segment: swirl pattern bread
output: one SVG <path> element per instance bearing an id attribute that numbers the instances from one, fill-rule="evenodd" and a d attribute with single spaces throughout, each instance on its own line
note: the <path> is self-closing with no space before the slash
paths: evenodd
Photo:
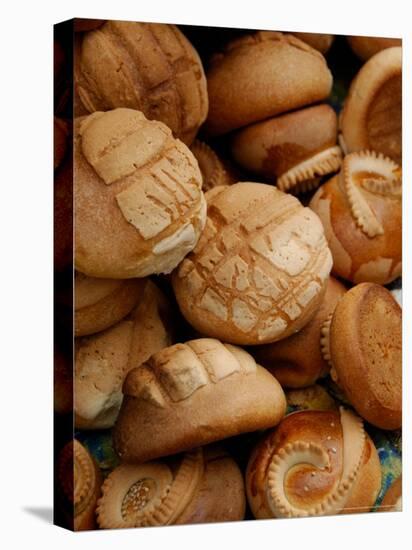
<path id="1" fill-rule="evenodd" d="M 205 119 L 208 111 L 208 100 L 206 82 L 201 61 L 196 51 L 178 28 L 174 25 L 120 21 L 108 21 L 100 28 L 85 35 L 77 52 L 74 77 L 78 101 L 76 107 L 76 116 L 123 107 L 142 111 L 148 119 L 161 121 L 171 129 L 176 137 L 189 144 L 193 141 L 198 129 Z"/>
<path id="2" fill-rule="evenodd" d="M 286 517 L 299 517 L 336 514 L 356 510 L 368 511 L 373 506 L 381 485 L 381 474 L 379 460 L 376 449 L 364 430 L 362 419 L 348 410 L 342 408 L 338 411 L 304 411 L 290 414 L 256 446 L 250 458 L 246 475 L 246 485 L 248 501 L 255 518 Z"/>
<path id="3" fill-rule="evenodd" d="M 211 339 L 203 338 L 172 346 L 155 354 L 143 365 L 130 371 L 123 386 L 124 400 L 114 430 L 114 446 L 121 459 L 127 462 L 141 462 L 176 453 L 242 433 L 266 428 L 277 424 L 285 413 L 286 403 L 284 394 L 276 379 L 256 363 L 250 355 L 240 348 Z"/>
<path id="4" fill-rule="evenodd" d="M 206 226 L 197 246 L 179 266 L 172 276 L 172 283 L 179 306 L 186 319 L 202 334 L 240 345 L 266 343 L 284 338 L 303 327 L 311 318 L 322 300 L 331 266 L 331 256 L 325 239 L 321 222 L 308 208 L 304 208 L 297 199 L 265 184 L 242 182 L 223 188 L 216 188 L 208 193 L 208 212 Z"/>
<path id="5" fill-rule="evenodd" d="M 75 256 L 76 268 L 87 275 L 96 277 L 121 278 L 143 277 L 150 274 L 170 272 L 195 245 L 204 226 L 206 205 L 201 189 L 202 180 L 196 160 L 185 145 L 172 137 L 170 129 L 160 122 L 147 120 L 141 112 L 128 109 L 117 109 L 105 113 L 97 112 L 84 119 L 78 121 L 75 148 L 76 177 L 74 182 L 75 204 Z"/>

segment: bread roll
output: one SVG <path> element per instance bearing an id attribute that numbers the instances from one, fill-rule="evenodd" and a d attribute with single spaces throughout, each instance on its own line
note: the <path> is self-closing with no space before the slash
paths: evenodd
<path id="1" fill-rule="evenodd" d="M 175 25 L 121 21 L 107 21 L 103 26 L 84 35 L 75 59 L 74 75 L 75 87 L 79 102 L 75 107 L 76 116 L 97 111 L 106 111 L 121 107 L 141 110 L 148 119 L 161 121 L 171 129 L 176 137 L 188 144 L 192 142 L 208 111 L 208 102 L 206 81 L 201 61 L 197 53 L 190 43 Z"/>
<path id="2" fill-rule="evenodd" d="M 162 293 L 152 282 L 148 281 L 141 300 L 127 318 L 108 329 L 91 337 L 80 338 L 76 342 L 75 373 L 75 393 L 74 406 L 76 427 L 80 429 L 101 429 L 113 427 L 122 401 L 122 385 L 130 369 L 138 366 L 148 359 L 152 354 L 172 344 L 172 323 L 170 305 Z"/>
<path id="3" fill-rule="evenodd" d="M 68 526 L 75 531 L 86 530 L 91 530 L 96 528 L 95 511 L 98 499 L 100 496 L 102 480 L 101 472 L 95 461 L 86 448 L 78 441 L 75 439 L 67 444 L 60 452 L 57 467 L 58 502 L 66 519 Z"/>
<path id="4" fill-rule="evenodd" d="M 347 40 L 352 50 L 361 60 L 366 61 L 371 57 L 382 50 L 387 48 L 401 46 L 402 44 L 402 40 L 398 38 L 369 37 L 367 36 L 346 36 Z"/>
<path id="5" fill-rule="evenodd" d="M 234 460 L 221 450 L 199 448 L 179 456 L 143 464 L 122 464 L 109 474 L 102 488 L 102 496 L 98 503 L 97 519 L 101 528 L 119 528 L 230 521 L 243 520 L 245 511 L 245 497 L 243 477 Z"/>
<path id="6" fill-rule="evenodd" d="M 303 411 L 290 414 L 256 446 L 249 460 L 246 475 L 246 488 L 248 501 L 255 518 L 275 518 L 331 515 L 351 511 L 369 511 L 375 502 L 381 486 L 381 470 L 376 448 L 364 430 L 362 419 L 348 410 L 342 408 L 338 411 Z"/>
<path id="7" fill-rule="evenodd" d="M 392 160 L 370 151 L 348 154 L 344 159 L 340 174 L 332 178 L 317 191 L 311 201 L 310 206 L 319 216 L 323 224 L 327 241 L 333 256 L 333 273 L 354 283 L 367 281 L 385 285 L 401 275 L 402 269 L 402 195 L 401 169 Z"/>
<path id="8" fill-rule="evenodd" d="M 126 316 L 143 296 L 147 279 L 127 279 L 129 280 L 93 278 L 77 272 L 75 276 L 75 298 L 74 302 L 75 314 L 75 336 L 84 336 L 105 330 Z"/>
<path id="9" fill-rule="evenodd" d="M 360 415 L 371 424 L 383 429 L 393 430 L 401 427 L 402 423 L 402 310 L 389 291 L 382 286 L 370 283 L 362 283 L 350 289 L 339 302 L 329 323 L 324 324 L 324 347 L 332 365 L 331 376 L 343 390 L 349 401 Z"/>
<path id="10" fill-rule="evenodd" d="M 205 192 L 217 186 L 226 185 L 230 185 L 236 181 L 228 171 L 222 161 L 213 150 L 213 149 L 203 142 L 198 140 L 195 140 L 190 148 L 198 163 L 202 176 L 203 181 L 202 186 L 203 191 Z"/>
<path id="11" fill-rule="evenodd" d="M 118 109 L 104 113 L 96 113 L 77 121 L 75 149 L 75 254 L 76 268 L 90 277 L 115 278 L 143 277 L 150 274 L 170 272 L 196 244 L 205 221 L 206 205 L 201 189 L 201 175 L 195 158 L 185 145 L 172 137 L 170 129 L 160 122 L 148 121 L 141 112 L 125 109 Z"/>
<path id="12" fill-rule="evenodd" d="M 299 388 L 314 384 L 318 378 L 326 375 L 329 371 L 330 367 L 323 357 L 321 350 L 321 329 L 324 323 L 333 312 L 338 302 L 347 290 L 343 285 L 331 276 L 328 281 L 325 296 L 313 319 L 297 333 L 277 342 L 251 348 L 251 352 L 254 356 L 257 362 L 269 370 L 278 380 L 282 387 Z"/>
<path id="13" fill-rule="evenodd" d="M 319 184 L 321 176 L 338 171 L 341 164 L 342 153 L 337 143 L 337 117 L 332 108 L 325 104 L 305 108 L 257 123 L 240 130 L 235 134 L 232 143 L 232 153 L 236 161 L 245 168 L 259 175 L 276 182 L 277 187 L 282 191 L 297 193 L 306 191 L 314 188 Z"/>
<path id="14" fill-rule="evenodd" d="M 361 68 L 351 84 L 340 117 L 340 128 L 345 149 L 347 153 L 370 149 L 392 158 L 396 163 L 401 164 L 402 159 L 402 47 L 393 47 L 381 51 L 369 59 Z"/>
<path id="15" fill-rule="evenodd" d="M 211 135 L 223 134 L 240 127 L 307 105 L 323 100 L 329 95 L 332 85 L 332 77 L 323 55 L 292 35 L 269 31 L 260 31 L 232 41 L 221 54 L 216 54 L 211 61 L 207 76 L 209 100 L 209 112 L 204 129 Z"/>
<path id="16" fill-rule="evenodd" d="M 331 266 L 331 256 L 325 240 L 322 225 L 310 209 L 304 208 L 296 198 L 281 192 L 272 186 L 258 183 L 242 182 L 223 188 L 216 188 L 208 193 L 208 213 L 206 227 L 194 251 L 186 257 L 172 275 L 172 283 L 179 306 L 184 316 L 191 325 L 202 334 L 240 345 L 273 342 L 286 337 L 300 329 L 311 319 L 322 300 Z"/>
<path id="17" fill-rule="evenodd" d="M 124 400 L 113 432 L 115 450 L 124 462 L 142 462 L 176 453 L 242 433 L 263 429 L 276 425 L 285 413 L 286 403 L 283 391 L 276 379 L 256 363 L 250 355 L 242 349 L 211 339 L 203 338 L 172 346 L 155 354 L 143 365 L 130 371 L 123 386 Z"/>

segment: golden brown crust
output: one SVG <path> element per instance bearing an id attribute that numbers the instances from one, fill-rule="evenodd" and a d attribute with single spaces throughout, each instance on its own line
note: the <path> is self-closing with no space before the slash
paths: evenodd
<path id="1" fill-rule="evenodd" d="M 170 306 L 166 298 L 152 282 L 148 280 L 141 300 L 127 318 L 108 329 L 93 336 L 76 340 L 75 377 L 75 399 L 74 406 L 76 427 L 82 429 L 100 429 L 112 427 L 118 414 L 122 399 L 121 387 L 129 370 L 143 363 L 154 353 L 172 344 L 171 315 Z"/>
<path id="2" fill-rule="evenodd" d="M 207 144 L 196 139 L 192 144 L 190 148 L 193 154 L 197 159 L 202 176 L 203 181 L 202 186 L 203 191 L 206 192 L 217 186 L 224 185 L 228 185 L 235 183 L 235 179 L 227 171 L 224 164 L 214 151 Z"/>
<path id="3" fill-rule="evenodd" d="M 391 47 L 397 47 L 402 45 L 402 40 L 398 38 L 369 37 L 369 36 L 346 36 L 347 40 L 351 48 L 358 57 L 364 61 L 367 61 L 371 57 L 382 50 Z"/>
<path id="4" fill-rule="evenodd" d="M 195 158 L 185 145 L 172 137 L 170 129 L 160 122 L 147 120 L 141 112 L 128 109 L 118 109 L 104 113 L 95 113 L 76 122 L 75 157 L 76 175 L 74 186 L 76 215 L 75 232 L 75 251 L 76 269 L 92 277 L 117 278 L 143 277 L 153 273 L 170 272 L 195 245 L 204 224 L 206 206 L 201 189 L 201 175 Z"/>
<path id="5" fill-rule="evenodd" d="M 155 354 L 142 366 L 131 371 L 123 386 L 124 400 L 114 430 L 114 446 L 121 459 L 128 462 L 139 462 L 176 453 L 241 433 L 262 429 L 275 425 L 285 413 L 286 403 L 284 394 L 276 379 L 256 363 L 250 355 L 240 348 L 211 339 L 204 338 L 172 346 Z"/>
<path id="6" fill-rule="evenodd" d="M 295 334 L 277 342 L 252 348 L 251 351 L 258 363 L 268 369 L 276 378 L 283 387 L 298 388 L 308 386 L 315 383 L 317 379 L 323 376 L 329 371 L 329 367 L 322 355 L 320 343 L 321 335 L 321 329 L 325 320 L 332 314 L 338 302 L 346 291 L 344 285 L 330 276 L 327 286 L 325 296 L 320 307 L 311 321 Z"/>
<path id="7" fill-rule="evenodd" d="M 402 476 L 400 476 L 394 480 L 389 488 L 385 494 L 378 511 L 402 511 Z"/>
<path id="8" fill-rule="evenodd" d="M 400 165 L 402 161 L 402 49 L 398 47 L 393 47 L 381 51 L 373 56 L 364 64 L 352 82 L 339 120 L 343 138 L 348 152 L 360 151 L 366 149 L 371 149 L 390 157 Z"/>
<path id="9" fill-rule="evenodd" d="M 126 107 L 142 111 L 148 119 L 161 121 L 170 127 L 176 137 L 189 144 L 193 141 L 199 127 L 206 118 L 208 107 L 208 100 L 206 82 L 201 61 L 196 51 L 185 37 L 175 25 L 121 21 L 108 21 L 99 29 L 89 32 L 84 36 L 77 55 L 74 74 L 76 92 L 81 106 L 86 112 L 105 111 L 121 107 Z M 75 115 L 77 116 L 84 114 L 83 110 Z"/>
<path id="10" fill-rule="evenodd" d="M 400 307 L 389 291 L 382 286 L 370 283 L 362 283 L 349 290 L 336 307 L 332 320 L 330 331 L 330 347 L 332 364 L 337 376 L 337 382 L 342 388 L 350 402 L 361 416 L 370 423 L 383 429 L 396 429 L 401 427 L 402 421 L 402 313 Z"/>
<path id="11" fill-rule="evenodd" d="M 398 277 L 402 270 L 402 220 L 401 181 L 400 168 L 391 160 L 373 152 L 361 152 L 347 155 L 344 159 L 340 175 L 332 178 L 316 192 L 309 205 L 320 217 L 333 258 L 333 273 L 355 283 L 366 281 L 387 284 Z"/>
<path id="12" fill-rule="evenodd" d="M 318 218 L 295 198 L 279 191 L 272 186 L 258 183 L 242 182 L 223 188 L 208 197 L 208 215 L 205 229 L 194 251 L 186 257 L 172 275 L 172 283 L 179 306 L 184 316 L 200 333 L 240 345 L 268 343 L 284 338 L 303 327 L 313 316 L 322 299 L 331 266 L 331 256 L 326 244 L 321 223 Z"/>
<path id="13" fill-rule="evenodd" d="M 336 36 L 330 34 L 314 33 L 293 32 L 292 34 L 299 39 L 310 45 L 313 48 L 319 51 L 325 55 L 330 48 Z"/>
<path id="14" fill-rule="evenodd" d="M 88 335 L 105 330 L 125 317 L 137 304 L 143 295 L 147 279 L 113 279 L 91 278 L 76 271 L 75 278 L 75 337 Z"/>
<path id="15" fill-rule="evenodd" d="M 277 428 L 271 432 L 256 446 L 250 458 L 246 474 L 246 488 L 249 505 L 256 518 L 281 517 L 291 517 L 332 514 L 345 512 L 348 504 L 352 507 L 358 505 L 354 496 L 358 496 L 361 505 L 375 497 L 380 486 L 380 471 L 368 465 L 377 457 L 371 458 L 373 443 L 364 433 L 362 420 L 351 412 L 341 408 L 340 412 L 334 411 L 303 411 L 291 414 L 284 418 Z M 366 466 L 368 470 L 364 477 Z"/>
<path id="16" fill-rule="evenodd" d="M 209 100 L 209 113 L 204 129 L 211 135 L 224 134 L 234 129 L 325 99 L 329 94 L 332 83 L 332 78 L 324 58 L 320 53 L 292 35 L 266 31 L 263 31 L 237 39 L 228 45 L 225 52 L 214 57 L 207 73 Z"/>

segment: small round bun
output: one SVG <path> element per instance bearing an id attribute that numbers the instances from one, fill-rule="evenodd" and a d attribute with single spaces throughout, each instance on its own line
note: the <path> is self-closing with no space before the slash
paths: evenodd
<path id="1" fill-rule="evenodd" d="M 332 178 L 315 193 L 309 205 L 320 218 L 324 227 L 326 238 L 333 257 L 333 273 L 354 283 L 365 282 L 373 282 L 386 285 L 401 275 L 402 268 L 402 183 L 400 167 L 390 159 L 370 150 L 345 156 L 340 174 Z"/>
<path id="2" fill-rule="evenodd" d="M 375 502 L 381 486 L 381 474 L 379 458 L 375 446 L 364 430 L 362 419 L 350 411 L 342 408 L 338 411 L 303 411 L 290 414 L 255 447 L 249 461 L 246 474 L 246 488 L 248 501 L 253 514 L 258 519 L 331 515 L 353 511 L 369 511 Z"/>
<path id="3" fill-rule="evenodd" d="M 286 337 L 300 329 L 313 317 L 322 300 L 331 267 L 331 257 L 319 218 L 292 196 L 281 192 L 272 186 L 258 183 L 242 182 L 226 187 L 216 188 L 208 192 L 208 211 L 206 227 L 194 251 L 186 257 L 172 275 L 172 283 L 179 306 L 184 316 L 191 325 L 202 334 L 240 345 L 252 345 L 273 342 Z"/>
<path id="4" fill-rule="evenodd" d="M 294 36 L 270 31 L 261 31 L 235 40 L 228 45 L 223 53 L 214 55 L 207 74 L 209 101 L 209 112 L 204 129 L 211 135 L 218 135 L 285 112 L 326 99 L 332 87 L 332 76 L 322 54 Z"/>
<path id="5" fill-rule="evenodd" d="M 370 283 L 362 283 L 350 289 L 343 297 L 337 305 L 330 324 L 329 344 L 332 367 L 332 376 L 345 393 L 350 402 L 361 416 L 370 423 L 382 429 L 392 430 L 400 428 L 402 424 L 402 310 L 389 291 L 382 286 Z"/>
<path id="6" fill-rule="evenodd" d="M 155 273 L 169 273 L 195 245 L 203 228 L 206 214 L 206 204 L 201 190 L 202 178 L 196 160 L 188 148 L 181 142 L 173 138 L 170 129 L 160 122 L 147 120 L 141 112 L 128 109 L 116 109 L 105 113 L 99 112 L 77 120 L 76 126 L 74 191 L 75 195 L 75 258 L 77 270 L 91 277 L 112 278 L 127 278 L 142 277 Z"/>
<path id="7" fill-rule="evenodd" d="M 263 429 L 276 425 L 285 414 L 286 402 L 282 388 L 274 377 L 256 363 L 250 355 L 240 348 L 211 339 L 203 338 L 172 346 L 155 354 L 143 365 L 130 371 L 123 386 L 124 399 L 114 430 L 114 447 L 123 462 L 141 462 L 176 453 L 242 433 Z"/>
<path id="8" fill-rule="evenodd" d="M 321 176 L 338 171 L 340 167 L 342 154 L 340 148 L 337 144 L 337 118 L 333 109 L 327 104 L 308 107 L 251 125 L 235 133 L 232 142 L 232 153 L 235 160 L 243 167 L 269 180 L 275 181 L 278 188 L 282 191 L 296 193 L 314 188 L 319 184 Z"/>
<path id="9" fill-rule="evenodd" d="M 161 121 L 173 131 L 174 136 L 188 144 L 192 142 L 208 111 L 208 101 L 206 81 L 201 61 L 196 51 L 178 28 L 174 25 L 120 21 L 108 21 L 98 29 L 88 32 L 79 39 L 78 51 L 75 57 L 74 77 L 76 97 L 75 110 L 76 117 L 97 111 L 106 111 L 122 107 L 142 111 L 148 119 Z"/>
<path id="10" fill-rule="evenodd" d="M 374 55 L 384 49 L 392 47 L 397 47 L 402 45 L 402 40 L 398 38 L 369 37 L 365 36 L 346 36 L 347 40 L 352 50 L 361 60 L 366 61 Z"/>
<path id="11" fill-rule="evenodd" d="M 102 495 L 97 507 L 97 520 L 101 528 L 119 528 L 201 523 L 217 521 L 234 521 L 243 519 L 245 512 L 245 497 L 243 477 L 234 460 L 221 450 L 210 449 L 206 447 L 194 450 L 177 457 L 168 458 L 143 464 L 122 464 L 109 474 L 102 487 Z"/>
<path id="12" fill-rule="evenodd" d="M 369 149 L 390 157 L 400 165 L 402 160 L 402 47 L 392 47 L 381 51 L 369 59 L 361 68 L 350 86 L 340 117 L 340 128 L 345 149 L 349 153 Z"/>

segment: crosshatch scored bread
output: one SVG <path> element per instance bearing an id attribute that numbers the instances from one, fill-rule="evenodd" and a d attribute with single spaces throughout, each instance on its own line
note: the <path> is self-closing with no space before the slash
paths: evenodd
<path id="1" fill-rule="evenodd" d="M 322 300 L 332 263 L 320 220 L 310 209 L 304 208 L 296 198 L 281 192 L 272 186 L 258 183 L 242 182 L 223 188 L 215 188 L 208 193 L 208 215 L 205 229 L 194 251 L 186 257 L 172 275 L 172 283 L 179 306 L 186 319 L 202 334 L 240 345 L 268 343 L 284 338 L 303 327 L 314 314 Z"/>
<path id="2" fill-rule="evenodd" d="M 252 357 L 243 349 L 211 339 L 203 338 L 168 347 L 155 354 L 143 365 L 130 371 L 123 386 L 124 400 L 114 430 L 114 447 L 123 462 L 140 462 L 176 453 L 242 433 L 266 428 L 276 425 L 285 414 L 286 402 L 283 390 L 275 378 L 263 368 L 257 365 Z"/>

